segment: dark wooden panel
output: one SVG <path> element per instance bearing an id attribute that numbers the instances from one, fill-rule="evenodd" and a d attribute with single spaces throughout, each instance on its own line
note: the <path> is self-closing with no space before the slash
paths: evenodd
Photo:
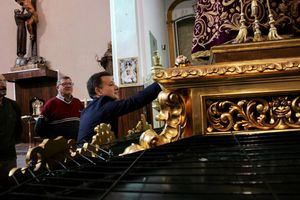
<path id="1" fill-rule="evenodd" d="M 123 116 L 119 118 L 118 129 L 118 136 L 119 138 L 126 137 L 127 133 L 127 131 L 131 129 L 136 126 L 138 122 L 141 118 L 141 114 L 146 114 L 147 122 L 151 123 L 152 125 L 152 108 L 151 104 L 150 104 L 143 108 Z M 142 86 L 137 86 L 135 87 L 128 87 L 120 88 L 119 90 L 121 99 L 127 98 L 135 94 L 139 91 L 143 90 L 144 87 Z"/>
<path id="2" fill-rule="evenodd" d="M 44 100 L 45 102 L 52 97 L 56 95 L 57 92 L 56 87 L 56 80 L 48 81 L 50 80 L 41 80 L 37 81 L 30 80 L 26 81 L 19 81 L 15 83 L 16 95 L 16 100 L 20 106 L 22 110 L 22 115 L 29 115 L 30 113 L 30 107 L 29 103 L 34 97 L 38 97 L 40 99 Z"/>
<path id="3" fill-rule="evenodd" d="M 57 72 L 45 67 L 41 68 L 38 68 L 26 70 L 19 71 L 15 71 L 3 74 L 8 82 L 15 82 L 23 80 L 38 79 L 49 79 L 56 80 L 57 78 Z"/>
<path id="4" fill-rule="evenodd" d="M 24 81 L 19 81 L 15 83 L 16 95 L 16 100 L 17 102 L 20 106 L 22 111 L 22 115 L 31 115 L 30 110 L 30 101 L 35 97 L 37 97 L 45 102 L 57 94 L 56 85 L 56 80 L 22 80 Z M 23 130 L 24 128 L 21 140 L 23 142 L 29 142 L 28 131 L 29 133 L 29 128 L 27 123 L 24 123 Z M 33 122 L 31 129 L 32 134 L 31 141 L 33 141 L 33 137 L 36 135 L 33 130 L 34 123 Z"/>
<path id="5" fill-rule="evenodd" d="M 57 94 L 56 86 L 57 76 L 57 72 L 46 68 L 38 68 L 36 69 L 28 70 L 12 72 L 4 74 L 5 78 L 10 82 L 15 82 L 15 86 L 16 100 L 20 107 L 21 108 L 22 116 L 27 115 L 31 115 L 30 110 L 30 101 L 35 97 L 41 99 L 45 102 L 49 99 Z M 23 133 L 21 137 L 21 142 L 29 142 L 29 126 L 27 122 L 23 122 Z M 34 122 L 31 122 L 31 142 L 35 134 L 33 130 Z"/>

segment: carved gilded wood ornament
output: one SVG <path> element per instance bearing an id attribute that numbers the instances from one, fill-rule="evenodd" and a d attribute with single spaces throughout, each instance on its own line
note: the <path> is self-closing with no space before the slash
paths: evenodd
<path id="1" fill-rule="evenodd" d="M 220 101 L 210 102 L 207 111 L 208 124 L 207 132 L 222 131 L 220 132 L 229 131 L 238 131 L 255 129 L 264 130 L 278 129 L 281 130 L 291 128 L 300 128 L 300 96 L 294 97 L 294 98 L 286 96 L 279 96 L 271 99 L 267 98 L 255 98 L 248 100 L 243 99 L 236 102 L 230 101 Z"/>
<path id="2" fill-rule="evenodd" d="M 186 102 L 190 102 L 190 106 L 185 103 L 185 108 L 190 107 L 187 116 L 191 129 L 187 135 L 204 134 L 219 134 L 230 133 L 233 131 L 240 133 L 257 133 L 262 131 L 273 130 L 300 129 L 299 113 L 300 77 L 300 57 L 291 57 L 289 58 L 282 58 L 249 60 L 215 63 L 210 65 L 196 66 L 192 66 L 164 68 L 157 69 L 153 74 L 154 80 L 158 82 L 171 91 L 176 92 L 189 94 Z M 267 42 L 264 47 L 259 47 L 259 49 L 269 49 Z M 293 47 L 297 48 L 298 40 L 294 40 L 295 44 Z M 249 52 L 254 48 L 253 45 L 249 48 Z M 247 49 L 247 44 L 242 47 Z M 231 50 L 237 51 L 238 49 Z"/>
<path id="3" fill-rule="evenodd" d="M 140 135 L 139 144 L 132 143 L 131 146 L 127 147 L 121 155 L 124 155 L 151 148 L 168 143 L 176 141 L 181 137 L 182 131 L 186 124 L 186 112 L 184 104 L 184 98 L 179 94 L 174 92 L 166 91 L 162 91 L 158 96 L 158 100 L 160 107 L 160 111 L 156 118 L 157 121 L 165 121 L 165 125 L 163 131 L 158 135 L 153 129 L 149 129 Z"/>
<path id="4" fill-rule="evenodd" d="M 260 61 L 243 62 L 235 63 L 227 63 L 215 64 L 208 66 L 196 66 L 185 68 L 175 68 L 163 69 L 157 70 L 153 77 L 157 81 L 166 82 L 169 80 L 185 79 L 189 79 L 201 77 L 207 77 L 216 76 L 221 78 L 225 75 L 256 74 L 268 73 L 273 72 L 279 72 L 295 70 L 299 71 L 300 65 L 300 58 L 293 58 L 286 60 L 268 60 L 269 62 L 260 63 Z"/>

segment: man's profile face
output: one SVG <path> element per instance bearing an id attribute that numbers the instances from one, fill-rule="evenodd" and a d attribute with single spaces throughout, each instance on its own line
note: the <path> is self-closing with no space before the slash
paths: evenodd
<path id="1" fill-rule="evenodd" d="M 105 76 L 101 77 L 102 81 L 102 85 L 103 86 L 99 87 L 99 94 L 104 96 L 108 96 L 114 99 L 119 99 L 119 92 L 118 88 L 115 84 L 113 80 L 112 76 Z"/>
<path id="2" fill-rule="evenodd" d="M 6 94 L 7 89 L 6 85 L 6 81 L 5 77 L 1 74 L 0 75 L 0 96 L 1 98 L 5 96 Z"/>
<path id="3" fill-rule="evenodd" d="M 59 93 L 59 94 L 65 97 L 65 96 L 69 96 L 72 95 L 73 89 L 73 83 L 71 79 L 61 79 L 59 85 L 58 84 L 57 89 Z"/>

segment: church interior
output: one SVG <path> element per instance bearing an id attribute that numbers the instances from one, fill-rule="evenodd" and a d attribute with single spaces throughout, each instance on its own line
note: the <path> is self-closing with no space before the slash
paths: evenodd
<path id="1" fill-rule="evenodd" d="M 0 198 L 7 199 L 160 199 L 299 199 L 300 135 L 300 2 L 296 0 L 223 0 L 217 1 L 195 0 L 98 0 L 82 1 L 78 0 L 17 0 L 1 2 L 0 23 L 0 40 L 2 45 L 0 70 L 7 82 L 7 97 L 17 102 L 20 107 L 23 131 L 16 145 L 18 165 L 9 171 L 7 183 L 0 187 Z M 75 140 L 62 137 L 44 138 L 35 133 L 35 127 L 42 108 L 48 100 L 57 95 L 57 82 L 61 77 L 70 76 L 74 84 L 73 96 L 79 99 L 85 108 L 93 101 L 87 90 L 87 82 L 90 76 L 101 71 L 109 72 L 118 86 L 120 99 L 128 98 L 155 82 L 159 83 L 162 89 L 156 100 L 140 109 L 122 116 L 118 119 L 117 136 L 113 133 L 109 124 L 102 123 L 97 125 L 92 140 L 79 146 Z"/>

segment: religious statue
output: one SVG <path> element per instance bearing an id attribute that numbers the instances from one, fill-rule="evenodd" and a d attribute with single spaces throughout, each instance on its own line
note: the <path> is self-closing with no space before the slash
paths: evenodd
<path id="1" fill-rule="evenodd" d="M 36 0 L 15 0 L 21 7 L 22 5 L 22 9 L 27 11 L 26 12 L 30 15 L 30 17 L 26 19 L 26 23 L 27 31 L 29 32 L 31 44 L 33 46 L 34 44 L 32 43 L 36 42 L 36 26 L 39 20 L 38 21 L 38 16 L 36 10 Z M 32 52 L 32 56 L 36 56 L 36 52 Z M 31 50 L 34 51 L 34 49 Z"/>
<path id="2" fill-rule="evenodd" d="M 36 26 L 39 20 L 36 10 L 36 0 L 14 0 L 22 7 L 22 11 L 15 10 L 15 18 L 18 28 L 18 32 L 17 43 L 18 47 L 16 48 L 22 48 L 22 52 L 23 56 L 26 54 L 26 50 L 24 55 L 24 47 L 26 49 L 26 45 L 25 47 L 22 45 L 26 44 L 27 36 L 28 35 L 24 35 L 25 29 L 24 22 L 25 20 L 26 27 L 29 34 L 30 43 L 31 51 L 31 56 L 37 56 L 36 39 L 36 34 L 37 36 L 36 30 Z M 18 50 L 17 53 L 19 53 Z"/>
<path id="3" fill-rule="evenodd" d="M 31 13 L 24 13 L 24 9 L 21 10 L 17 9 L 14 10 L 15 21 L 17 25 L 17 56 L 23 58 L 26 53 L 27 41 L 27 33 L 26 29 L 25 22 L 26 21 L 31 17 Z"/>
<path id="4" fill-rule="evenodd" d="M 37 54 L 37 24 L 39 20 L 38 15 L 36 9 L 36 0 L 15 0 L 21 7 L 21 9 L 15 9 L 14 14 L 15 19 L 17 26 L 17 57 L 14 68 L 12 68 L 13 71 L 41 67 L 46 66 L 46 62 L 43 57 L 39 57 Z M 30 51 L 27 57 L 25 57 L 26 53 L 27 45 L 27 30 L 29 34 L 30 44 Z"/>

